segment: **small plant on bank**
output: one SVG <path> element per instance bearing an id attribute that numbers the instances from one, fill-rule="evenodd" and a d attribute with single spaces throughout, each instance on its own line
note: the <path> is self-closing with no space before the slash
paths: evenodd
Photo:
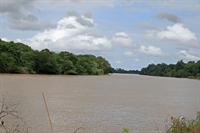
<path id="1" fill-rule="evenodd" d="M 124 128 L 123 131 L 123 133 L 129 133 L 129 129 L 128 128 Z"/>
<path id="2" fill-rule="evenodd" d="M 20 117 L 18 112 L 17 109 L 17 104 L 12 104 L 6 103 L 5 99 L 3 98 L 1 102 L 0 100 L 0 133 L 28 133 L 28 128 L 26 128 L 26 125 L 22 118 Z"/>
<path id="3" fill-rule="evenodd" d="M 166 133 L 200 133 L 200 112 L 198 112 L 196 118 L 197 119 L 191 120 L 187 120 L 183 117 L 182 116 L 177 118 L 171 117 L 171 124 L 172 124 L 169 129 L 168 129 Z"/>

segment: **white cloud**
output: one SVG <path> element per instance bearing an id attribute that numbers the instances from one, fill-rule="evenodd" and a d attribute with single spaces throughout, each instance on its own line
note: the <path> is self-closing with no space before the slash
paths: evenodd
<path id="1" fill-rule="evenodd" d="M 162 48 L 151 46 L 147 46 L 141 45 L 139 51 L 145 54 L 150 55 L 162 55 L 163 53 L 161 49 Z"/>
<path id="2" fill-rule="evenodd" d="M 1 40 L 4 41 L 9 42 L 14 41 L 16 43 L 25 43 L 27 42 L 18 38 L 13 40 L 3 37 L 0 37 Z"/>
<path id="3" fill-rule="evenodd" d="M 47 48 L 55 50 L 97 50 L 108 49 L 112 47 L 110 40 L 103 36 L 98 36 L 94 35 L 91 31 L 94 25 L 94 21 L 92 18 L 85 16 L 68 16 L 63 18 L 57 22 L 57 27 L 46 30 L 37 34 L 32 38 L 30 39 L 30 43 L 29 43 L 33 48 L 38 49 L 42 49 Z"/>
<path id="4" fill-rule="evenodd" d="M 200 60 L 200 56 L 198 56 L 198 55 L 187 50 L 180 50 L 178 54 L 185 60 L 187 61 L 191 61 L 191 60 L 195 61 Z"/>
<path id="5" fill-rule="evenodd" d="M 93 5 L 104 6 L 112 6 L 114 5 L 114 1 L 116 0 L 47 0 L 49 1 L 41 0 L 34 0 L 38 3 L 42 3 L 47 4 L 47 3 L 49 4 L 60 5 L 58 6 L 62 5 L 71 4 L 80 5 L 84 5 L 89 4 L 95 6 Z"/>
<path id="6" fill-rule="evenodd" d="M 146 32 L 149 34 L 147 35 L 153 37 L 163 40 L 170 40 L 182 42 L 182 43 L 189 42 L 197 41 L 197 39 L 196 35 L 182 24 L 181 23 L 177 23 L 171 26 L 167 26 L 166 29 L 162 30 L 158 31 L 160 30 L 154 30 Z"/>
<path id="7" fill-rule="evenodd" d="M 122 61 L 118 60 L 114 62 L 117 64 L 122 64 Z"/>
<path id="8" fill-rule="evenodd" d="M 124 54 L 125 55 L 129 57 L 132 57 L 133 56 L 133 52 L 131 51 L 125 51 Z"/>
<path id="9" fill-rule="evenodd" d="M 0 38 L 2 41 L 10 42 L 11 41 L 7 38 L 3 37 Z"/>
<path id="10" fill-rule="evenodd" d="M 41 31 L 48 28 L 52 28 L 54 25 L 54 23 L 52 23 L 49 21 L 43 20 L 38 17 L 33 14 L 35 14 L 34 11 L 35 9 L 38 10 L 48 7 L 49 9 L 56 8 L 56 10 L 59 8 L 66 8 L 66 5 L 70 6 L 71 5 L 77 5 L 81 6 L 89 4 L 94 6 L 96 5 L 100 6 L 101 4 L 102 6 L 113 5 L 113 0 L 108 0 L 110 1 L 104 0 L 97 0 L 93 1 L 89 0 L 0 0 L 0 15 L 5 15 L 8 21 L 9 28 L 17 30 L 21 30 L 26 31 L 31 30 L 29 31 L 37 30 Z M 81 17 L 85 17 L 83 19 L 91 22 L 93 20 L 88 17 L 83 16 Z M 85 20 L 83 23 L 86 22 Z"/>
<path id="11" fill-rule="evenodd" d="M 80 35 L 75 36 L 71 38 L 69 38 L 67 37 L 62 39 L 57 42 L 60 44 L 60 49 L 69 50 L 92 50 L 94 51 L 99 50 L 97 51 L 102 50 L 109 49 L 111 48 L 111 44 L 109 40 L 105 37 L 101 37 L 97 36 L 84 34 L 80 34 Z"/>
<path id="12" fill-rule="evenodd" d="M 39 20 L 37 16 L 33 15 L 31 12 L 34 7 L 33 5 L 34 5 L 35 0 L 0 0 L 0 16 L 1 14 L 5 15 L 8 20 L 8 24 L 10 28 L 20 30 L 42 30 L 46 28 L 51 27 L 54 25 L 48 22 Z"/>
<path id="13" fill-rule="evenodd" d="M 125 47 L 128 47 L 133 46 L 133 42 L 131 38 L 127 33 L 123 32 L 118 32 L 117 34 L 116 32 L 113 38 L 113 43 L 117 43 Z"/>
<path id="14" fill-rule="evenodd" d="M 166 39 L 177 40 L 185 42 L 195 40 L 197 40 L 195 33 L 194 33 L 187 28 L 182 25 L 183 24 L 178 23 L 176 24 L 175 24 L 172 26 L 168 26 L 166 29 L 166 30 L 160 32 L 158 35 L 161 39 Z"/>

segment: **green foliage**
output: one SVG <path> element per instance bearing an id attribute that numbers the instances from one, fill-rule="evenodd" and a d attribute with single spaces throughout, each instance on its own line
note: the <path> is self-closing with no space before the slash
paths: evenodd
<path id="1" fill-rule="evenodd" d="M 171 120 L 169 128 L 164 132 L 169 133 L 200 133 L 200 112 L 198 112 L 196 118 L 193 120 L 187 120 L 183 117 L 182 116 L 177 118 L 171 117 Z M 124 128 L 123 131 L 123 133 L 129 133 L 129 129 L 128 128 Z"/>
<path id="2" fill-rule="evenodd" d="M 36 73 L 51 74 L 57 74 L 59 72 L 58 69 L 57 63 L 55 57 L 54 58 L 54 53 L 51 52 L 47 49 L 45 49 L 40 52 L 36 52 L 35 58 L 34 61 L 35 62 L 34 69 L 33 69 Z"/>
<path id="3" fill-rule="evenodd" d="M 34 50 L 32 49 L 28 46 L 21 43 L 7 42 L 0 40 L 0 73 L 29 73 L 50 74 L 70 74 L 74 75 L 78 74 L 83 75 L 94 75 L 107 74 L 110 72 L 111 66 L 108 61 L 101 57 L 97 57 L 93 55 L 75 55 L 71 53 L 65 51 L 58 53 L 53 52 L 46 49 L 39 51 Z"/>
<path id="4" fill-rule="evenodd" d="M 131 74 L 139 74 L 140 72 L 141 71 L 135 70 L 127 70 L 120 68 L 115 68 L 117 69 L 112 68 L 111 71 L 113 73 L 118 73 Z"/>
<path id="5" fill-rule="evenodd" d="M 169 65 L 162 63 L 164 64 L 160 64 L 154 65 L 156 64 L 151 64 L 147 67 L 142 69 L 140 72 L 140 74 L 144 75 L 161 76 L 173 77 L 188 78 L 200 78 L 200 61 L 196 62 L 192 61 L 185 63 L 181 60 L 182 61 L 179 61 L 175 64 L 169 64 Z"/>
<path id="6" fill-rule="evenodd" d="M 107 62 L 104 58 L 100 57 L 96 57 L 92 55 L 80 55 L 79 54 L 78 59 L 75 65 L 77 69 L 77 72 L 81 74 L 85 74 L 96 75 L 108 74 L 110 71 L 111 66 L 108 61 Z"/>
<path id="7" fill-rule="evenodd" d="M 198 115 L 197 116 L 195 120 L 190 120 L 190 121 L 185 119 L 185 118 L 182 117 L 181 119 L 181 117 L 177 118 L 172 117 L 171 120 L 172 125 L 171 126 L 167 131 L 166 133 L 200 133 L 200 112 L 196 114 Z"/>
<path id="8" fill-rule="evenodd" d="M 123 133 L 129 133 L 129 129 L 128 128 L 124 128 L 123 131 Z"/>
<path id="9" fill-rule="evenodd" d="M 1 73 L 5 73 L 9 71 L 11 72 L 15 72 L 13 71 L 17 69 L 17 68 L 15 59 L 13 58 L 11 54 L 3 52 L 1 53 L 0 54 L 0 71 Z"/>

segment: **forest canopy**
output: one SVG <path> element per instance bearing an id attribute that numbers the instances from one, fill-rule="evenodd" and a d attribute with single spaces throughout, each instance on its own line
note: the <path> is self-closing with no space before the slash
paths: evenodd
<path id="1" fill-rule="evenodd" d="M 168 65 L 164 63 L 155 65 L 156 64 L 151 64 L 146 67 L 141 69 L 140 74 L 144 75 L 159 76 L 171 77 L 186 78 L 196 78 L 200 79 L 200 61 L 194 62 L 196 61 L 190 61 L 186 63 L 181 60 L 182 61 L 179 61 L 175 64 L 170 64 Z"/>
<path id="2" fill-rule="evenodd" d="M 196 61 L 190 61 L 186 63 L 181 60 L 174 64 L 168 64 L 170 65 L 164 63 L 160 64 L 151 64 L 146 67 L 140 70 L 125 70 L 120 68 L 116 69 L 112 68 L 110 64 L 106 59 L 101 56 L 97 57 L 93 55 L 76 55 L 72 53 L 66 51 L 62 51 L 58 53 L 51 51 L 47 49 L 44 49 L 40 51 L 34 50 L 30 47 L 22 43 L 16 43 L 12 41 L 11 42 L 7 42 L 0 39 L 0 73 L 18 73 L 41 74 L 54 74 L 77 75 L 101 75 L 111 73 L 125 73 L 136 74 L 156 76 L 176 77 L 183 78 L 200 78 L 200 61 L 194 62 Z"/>
<path id="3" fill-rule="evenodd" d="M 46 74 L 60 74 L 81 75 L 98 75 L 107 74 L 111 71 L 111 66 L 109 62 L 101 56 L 97 57 L 93 55 L 76 55 L 72 53 L 64 51 L 58 53 L 50 51 L 51 50 L 45 49 L 40 51 L 36 50 L 34 50 L 30 47 L 22 43 L 16 43 L 12 41 L 11 42 L 7 42 L 0 39 L 0 73 L 15 73 Z"/>

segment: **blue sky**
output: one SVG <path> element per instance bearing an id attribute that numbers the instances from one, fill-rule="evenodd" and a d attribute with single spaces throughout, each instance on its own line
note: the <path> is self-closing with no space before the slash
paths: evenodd
<path id="1" fill-rule="evenodd" d="M 199 26 L 200 18 L 200 0 L 114 0 L 31 0 L 0 0 L 0 38 L 7 40 L 12 40 L 25 43 L 29 45 L 34 49 L 40 49 L 48 48 L 54 51 L 61 51 L 66 50 L 78 54 L 93 54 L 102 56 L 109 60 L 113 67 L 119 67 L 127 69 L 139 69 L 146 66 L 151 63 L 174 63 L 182 59 L 185 61 L 194 60 L 200 60 L 200 46 L 199 42 L 200 36 L 200 30 Z"/>

